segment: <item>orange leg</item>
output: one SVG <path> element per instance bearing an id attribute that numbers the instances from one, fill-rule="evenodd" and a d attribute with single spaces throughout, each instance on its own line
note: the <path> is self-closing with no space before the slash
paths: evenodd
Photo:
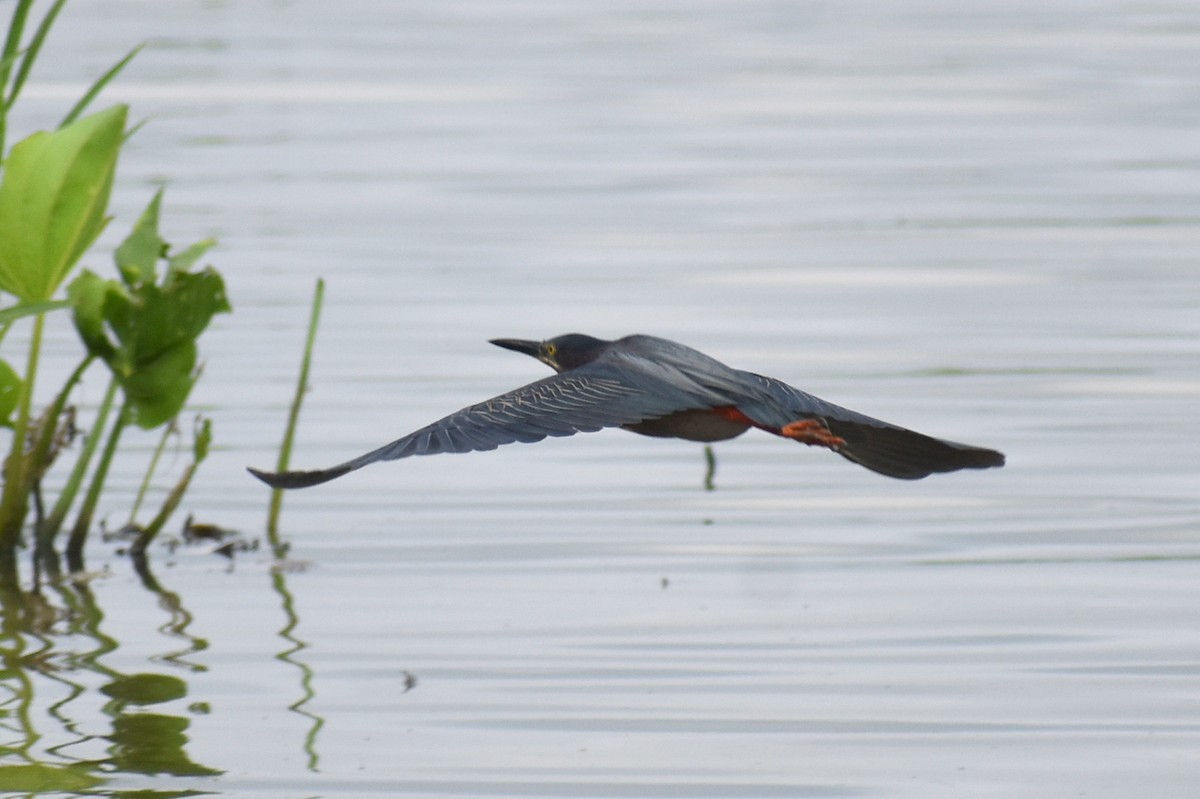
<path id="1" fill-rule="evenodd" d="M 813 419 L 804 419 L 789 423 L 779 430 L 779 434 L 784 437 L 792 439 L 804 444 L 827 447 L 835 450 L 846 443 L 844 439 L 833 434 L 821 421 Z"/>

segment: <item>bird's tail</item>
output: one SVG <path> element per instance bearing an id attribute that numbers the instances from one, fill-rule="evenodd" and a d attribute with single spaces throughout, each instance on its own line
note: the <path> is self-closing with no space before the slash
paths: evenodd
<path id="1" fill-rule="evenodd" d="M 775 379 L 751 373 L 742 373 L 755 383 L 765 400 L 753 405 L 739 404 L 740 408 L 760 426 L 766 429 L 779 429 L 781 434 L 805 443 L 829 447 L 849 460 L 878 473 L 894 478 L 914 480 L 936 473 L 999 467 L 1005 464 L 1004 454 L 994 450 L 935 438 L 841 407 Z M 817 420 L 829 431 L 826 435 L 810 426 Z"/>
<path id="2" fill-rule="evenodd" d="M 831 419 L 825 419 L 830 431 L 846 441 L 834 450 L 847 459 L 875 472 L 898 479 L 919 479 L 934 473 L 952 472 L 963 469 L 979 469 L 999 467 L 1005 465 L 1005 456 L 996 450 L 939 439 L 895 426 L 876 426 Z"/>

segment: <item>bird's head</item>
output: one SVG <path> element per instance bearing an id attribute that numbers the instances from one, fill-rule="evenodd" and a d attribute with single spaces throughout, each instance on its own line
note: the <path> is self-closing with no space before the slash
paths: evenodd
<path id="1" fill-rule="evenodd" d="M 567 334 L 543 341 L 536 341 L 516 339 L 496 339 L 489 341 L 494 345 L 529 355 L 545 363 L 558 372 L 568 371 L 590 362 L 600 355 L 611 342 L 580 334 Z"/>

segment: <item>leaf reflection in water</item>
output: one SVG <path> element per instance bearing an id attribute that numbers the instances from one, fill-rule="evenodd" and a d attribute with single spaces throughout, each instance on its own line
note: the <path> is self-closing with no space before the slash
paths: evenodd
<path id="1" fill-rule="evenodd" d="M 210 648 L 209 640 L 191 631 L 195 618 L 181 596 L 163 585 L 144 556 L 130 559 L 139 582 L 168 616 L 155 630 L 173 643 L 168 651 L 148 657 L 148 665 L 166 667 L 169 671 L 117 669 L 112 663 L 128 663 L 128 655 L 117 658 L 122 643 L 106 630 L 106 617 L 88 578 L 50 582 L 28 594 L 5 587 L 0 616 L 0 717 L 7 744 L 0 756 L 0 791 L 84 791 L 105 783 L 107 775 L 128 774 L 209 777 L 225 773 L 222 769 L 195 761 L 188 752 L 190 726 L 213 715 L 211 703 L 192 697 L 187 675 L 207 673 L 211 667 L 198 656 Z M 283 570 L 270 569 L 271 587 L 280 597 L 285 621 L 278 634 L 287 645 L 274 657 L 300 670 L 300 697 L 288 707 L 309 722 L 301 745 L 309 771 L 318 771 L 317 737 L 325 720 L 305 708 L 315 697 L 313 670 L 298 657 L 309 645 L 295 634 L 300 621 Z M 107 720 L 107 730 L 96 730 L 98 697 L 100 718 Z M 39 726 L 48 717 L 58 729 Z"/>

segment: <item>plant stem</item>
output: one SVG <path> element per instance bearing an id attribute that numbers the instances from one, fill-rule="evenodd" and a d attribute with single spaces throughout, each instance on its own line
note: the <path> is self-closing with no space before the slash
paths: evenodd
<path id="1" fill-rule="evenodd" d="M 11 448 L 4 472 L 4 486 L 0 503 L 0 559 L 15 558 L 15 550 L 19 542 L 21 528 L 28 508 L 29 472 L 26 455 L 27 435 L 33 391 L 36 378 L 44 327 L 45 314 L 35 316 L 25 376 L 21 386 L 18 404 L 18 414 L 13 427 Z"/>
<path id="2" fill-rule="evenodd" d="M 167 521 L 177 508 L 186 492 L 199 466 L 207 456 L 211 438 L 211 421 L 198 417 L 193 448 L 193 460 L 186 468 L 179 481 L 166 498 L 160 510 L 156 515 L 139 534 L 131 549 L 131 554 L 136 558 L 144 557 L 145 550 L 165 525 Z"/>
<path id="3" fill-rule="evenodd" d="M 46 413 L 46 421 L 39 433 L 33 453 L 32 462 L 34 470 L 43 470 L 49 466 L 47 462 L 52 444 L 58 433 L 58 425 L 66 404 L 67 398 L 86 370 L 96 356 L 88 354 L 80 363 L 67 379 L 59 393 Z"/>
<path id="4" fill-rule="evenodd" d="M 11 68 L 16 59 L 20 46 L 20 40 L 24 30 L 25 21 L 32 4 L 32 0 L 19 0 L 14 7 L 3 50 L 0 55 L 0 91 L 6 91 Z M 9 104 L 9 96 L 2 97 L 5 107 Z"/>
<path id="5" fill-rule="evenodd" d="M 132 507 L 127 525 L 132 528 L 136 523 L 136 518 L 149 487 L 152 478 L 171 433 L 175 430 L 175 423 L 173 419 L 164 426 L 163 433 L 151 459 Z"/>
<path id="6" fill-rule="evenodd" d="M 158 534 L 180 503 L 199 464 L 194 462 L 187 466 L 179 482 L 167 497 L 161 509 L 146 527 L 140 531 L 137 538 L 131 548 L 131 554 L 139 557 L 144 556 L 146 549 Z"/>
<path id="7" fill-rule="evenodd" d="M 138 45 L 112 67 L 93 84 L 73 107 L 59 124 L 60 129 L 70 124 L 78 118 L 95 98 L 141 50 L 145 45 Z M 126 134 L 126 140 L 144 123 L 140 124 Z"/>
<path id="8" fill-rule="evenodd" d="M 15 97 L 15 92 L 9 94 L 8 85 L 11 67 L 17 56 L 28 12 L 32 5 L 32 0 L 19 0 L 14 7 L 3 50 L 0 54 L 0 164 L 4 158 L 6 125 L 8 108 Z"/>
<path id="9" fill-rule="evenodd" d="M 41 21 L 27 45 L 16 74 L 13 79 L 7 101 L 9 108 L 15 102 L 37 58 L 42 46 L 66 0 L 56 0 L 46 12 Z"/>
<path id="10" fill-rule="evenodd" d="M 122 406 L 114 423 L 81 508 L 75 524 L 71 532 L 66 550 L 68 568 L 73 572 L 81 571 L 83 567 L 83 549 L 111 462 L 115 454 L 121 434 L 128 421 L 130 412 L 128 404 Z"/>
<path id="11" fill-rule="evenodd" d="M 44 418 L 45 420 L 34 448 L 31 460 L 33 475 L 31 482 L 37 507 L 38 517 L 35 532 L 34 564 L 42 562 L 51 574 L 57 574 L 57 563 L 51 549 L 52 539 L 47 537 L 48 524 L 42 512 L 40 492 L 38 488 L 41 479 L 54 457 L 50 451 L 58 434 L 58 426 L 69 395 L 93 361 L 95 356 L 89 354 L 85 357 L 68 378 Z"/>
<path id="12" fill-rule="evenodd" d="M 93 455 L 106 426 L 107 420 L 118 386 L 116 379 L 111 378 L 92 426 L 84 442 L 83 448 L 68 480 L 61 492 L 53 510 L 44 523 L 39 535 L 39 545 L 46 551 L 50 551 L 82 483 Z"/>
<path id="13" fill-rule="evenodd" d="M 308 392 L 308 378 L 323 299 L 324 285 L 323 279 L 317 279 L 310 314 L 308 331 L 295 393 L 290 409 L 287 424 L 276 467 L 276 471 L 286 471 L 289 463 L 292 444 L 304 395 Z M 269 541 L 277 558 L 283 557 L 286 550 L 279 538 L 278 531 L 278 521 L 282 504 L 283 490 L 273 489 L 271 496 L 267 529 Z"/>

